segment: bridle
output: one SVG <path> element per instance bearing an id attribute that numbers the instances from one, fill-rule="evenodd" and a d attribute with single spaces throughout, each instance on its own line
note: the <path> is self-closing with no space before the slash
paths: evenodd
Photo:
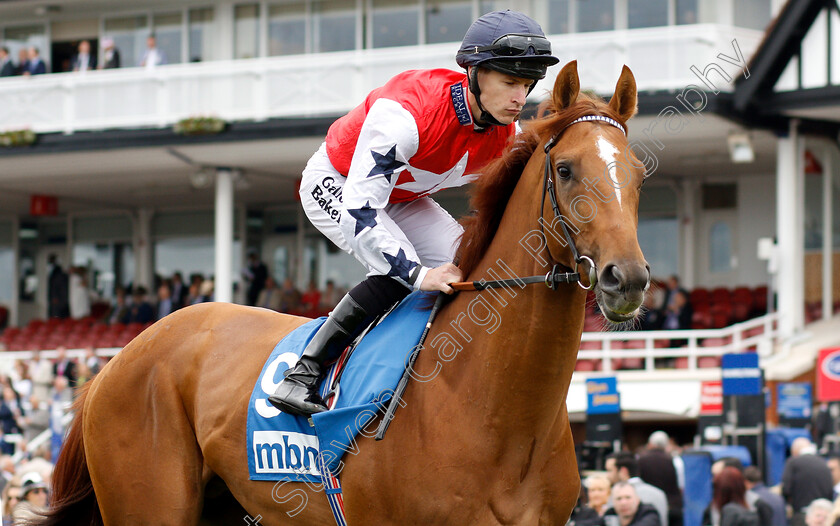
<path id="1" fill-rule="evenodd" d="M 562 228 L 564 237 L 572 253 L 575 263 L 573 274 L 577 274 L 576 283 L 585 290 L 592 290 L 597 283 L 597 270 L 594 261 L 589 257 L 579 253 L 566 223 L 566 219 L 561 213 L 557 199 L 554 182 L 554 172 L 550 152 L 562 134 L 572 125 L 582 122 L 603 122 L 618 128 L 626 135 L 626 130 L 619 122 L 609 117 L 597 115 L 585 115 L 571 122 L 547 141 L 544 148 L 546 155 L 544 167 L 544 180 L 539 222 L 541 232 L 545 239 L 544 225 L 545 221 L 543 217 L 545 197 L 548 193 L 555 218 L 555 222 L 559 222 Z M 589 264 L 589 286 L 582 286 L 578 267 L 584 260 Z M 561 264 L 555 263 L 552 273 L 556 271 Z"/>
<path id="2" fill-rule="evenodd" d="M 593 260 L 589 257 L 579 253 L 566 223 L 566 218 L 562 215 L 557 199 L 554 181 L 554 172 L 550 152 L 560 137 L 570 126 L 582 122 L 602 122 L 618 128 L 626 135 L 626 128 L 617 121 L 609 117 L 598 115 L 585 115 L 571 122 L 549 139 L 544 147 L 546 157 L 544 167 L 544 176 L 539 223 L 541 233 L 545 239 L 544 224 L 545 196 L 549 196 L 555 220 L 560 223 L 565 240 L 571 251 L 575 262 L 573 272 L 561 272 L 566 266 L 555 262 L 551 270 L 544 276 L 515 277 L 511 279 L 489 281 L 485 280 L 468 282 L 450 283 L 451 287 L 457 290 L 474 290 L 478 291 L 490 288 L 498 288 L 543 283 L 552 290 L 556 290 L 560 283 L 576 283 L 585 290 L 592 290 L 597 283 L 597 269 Z M 581 277 L 578 267 L 584 261 L 589 264 L 589 286 L 584 286 L 581 282 Z M 549 260 L 554 260 L 549 251 Z"/>

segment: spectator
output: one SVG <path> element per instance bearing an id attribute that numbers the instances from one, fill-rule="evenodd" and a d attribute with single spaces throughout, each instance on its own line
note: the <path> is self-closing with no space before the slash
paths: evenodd
<path id="1" fill-rule="evenodd" d="M 263 262 L 259 260 L 258 254 L 254 251 L 250 251 L 248 255 L 248 266 L 242 270 L 243 276 L 248 283 L 247 294 L 246 301 L 248 305 L 257 305 L 259 294 L 266 285 L 268 274 L 267 268 Z"/>
<path id="2" fill-rule="evenodd" d="M 9 51 L 7 47 L 3 46 L 0 49 L 0 77 L 7 77 L 15 75 L 15 68 L 13 64 L 9 55 Z"/>
<path id="3" fill-rule="evenodd" d="M 54 318 L 67 318 L 69 315 L 68 290 L 68 277 L 60 265 L 56 254 L 51 254 L 48 258 L 49 271 L 48 274 L 48 287 L 49 317 Z"/>
<path id="4" fill-rule="evenodd" d="M 12 511 L 21 500 L 22 489 L 18 480 L 14 479 L 3 488 L 1 501 L 3 506 L 2 513 L 2 526 L 13 526 Z"/>
<path id="5" fill-rule="evenodd" d="M 0 459 L 0 485 L 1 483 L 0 491 L 3 491 L 12 480 L 15 474 L 15 464 L 11 455 L 3 455 Z"/>
<path id="6" fill-rule="evenodd" d="M 199 302 L 210 302 L 214 301 L 214 280 L 209 278 L 202 281 L 198 291 Z"/>
<path id="7" fill-rule="evenodd" d="M 185 304 L 188 292 L 188 288 L 185 286 L 181 272 L 175 272 L 172 277 L 170 289 L 171 289 L 171 294 L 173 305 L 173 311 L 182 308 Z"/>
<path id="8" fill-rule="evenodd" d="M 833 490 L 833 500 L 836 500 L 840 494 L 840 456 L 834 455 L 829 457 L 826 463 L 827 467 L 828 467 L 832 477 L 832 481 L 834 485 Z"/>
<path id="9" fill-rule="evenodd" d="M 298 313 L 300 308 L 301 294 L 294 285 L 291 279 L 287 278 L 284 281 L 281 291 L 281 304 L 280 308 L 281 312 L 290 313 Z"/>
<path id="10" fill-rule="evenodd" d="M 791 506 L 794 512 L 790 524 L 794 526 L 805 526 L 805 509 L 813 501 L 819 499 L 831 499 L 833 492 L 833 486 L 831 473 L 825 462 L 817 454 L 816 446 L 803 436 L 793 440 L 791 447 L 791 456 L 785 463 L 782 478 L 782 494 Z"/>
<path id="11" fill-rule="evenodd" d="M 833 505 L 830 500 L 821 498 L 815 500 L 806 508 L 805 517 L 805 522 L 806 526 L 832 526 L 830 520 L 833 510 Z"/>
<path id="12" fill-rule="evenodd" d="M 120 56 L 119 52 L 115 47 L 113 39 L 108 37 L 102 39 L 103 56 L 99 66 L 100 69 L 115 69 L 120 67 Z"/>
<path id="13" fill-rule="evenodd" d="M 53 367 L 53 377 L 57 377 L 62 376 L 66 378 L 69 385 L 72 389 L 76 386 L 77 374 L 76 363 L 66 356 L 66 348 L 60 345 L 57 349 L 57 355 L 56 362 Z"/>
<path id="14" fill-rule="evenodd" d="M 5 386 L 3 390 L 2 402 L 0 402 L 0 430 L 2 430 L 3 437 L 0 443 L 0 453 L 8 455 L 13 455 L 15 451 L 15 446 L 16 442 L 11 439 L 12 435 L 20 435 L 22 430 L 21 413 L 20 408 L 15 393 L 11 387 Z"/>
<path id="15" fill-rule="evenodd" d="M 30 411 L 23 417 L 24 431 L 24 438 L 27 443 L 31 442 L 33 439 L 49 428 L 49 423 L 50 415 L 49 404 L 44 400 L 33 394 L 29 399 Z"/>
<path id="16" fill-rule="evenodd" d="M 767 526 L 788 526 L 785 504 L 781 496 L 772 491 L 764 485 L 761 470 L 754 466 L 749 466 L 744 471 L 745 484 L 748 496 L 750 492 L 754 493 L 769 506 L 772 512 L 772 522 Z M 748 505 L 750 503 L 747 497 Z"/>
<path id="17" fill-rule="evenodd" d="M 576 526 L 604 526 L 603 518 L 588 504 L 588 492 L 585 487 L 585 484 L 581 484 L 577 501 L 568 520 L 567 525 Z"/>
<path id="18" fill-rule="evenodd" d="M 22 488 L 21 501 L 13 508 L 12 517 L 15 525 L 20 524 L 27 524 L 32 521 L 42 518 L 47 509 L 47 487 L 43 480 L 42 476 L 36 472 L 30 472 L 22 477 Z"/>
<path id="19" fill-rule="evenodd" d="M 665 493 L 668 503 L 668 523 L 672 526 L 682 526 L 682 510 L 683 506 L 682 493 L 679 487 L 677 473 L 673 459 L 666 449 L 669 444 L 669 436 L 663 431 L 654 431 L 649 438 L 646 451 L 640 455 L 638 460 L 639 474 L 642 480 L 660 489 Z"/>
<path id="20" fill-rule="evenodd" d="M 33 357 L 29 369 L 30 369 L 33 383 L 33 394 L 42 400 L 48 399 L 54 378 L 54 368 L 52 363 L 46 358 L 41 355 L 40 351 L 33 351 Z"/>
<path id="21" fill-rule="evenodd" d="M 148 71 L 158 66 L 167 64 L 168 62 L 167 58 L 163 51 L 157 48 L 156 43 L 156 37 L 150 34 L 147 38 L 147 48 L 140 60 L 139 65 L 141 67 L 145 67 Z"/>
<path id="22" fill-rule="evenodd" d="M 615 485 L 619 482 L 628 482 L 633 486 L 638 497 L 643 503 L 652 505 L 658 513 L 662 526 L 668 526 L 668 506 L 666 494 L 660 489 L 643 481 L 639 476 L 639 468 L 637 458 L 630 452 L 618 452 L 608 456 L 605 463 L 608 478 L 613 484 L 613 491 L 615 491 Z"/>
<path id="23" fill-rule="evenodd" d="M 644 307 L 640 319 L 639 330 L 658 330 L 662 328 L 663 318 L 662 312 L 655 307 L 656 303 L 656 296 L 653 294 L 645 294 Z"/>
<path id="24" fill-rule="evenodd" d="M 675 275 L 671 275 L 667 280 L 663 298 L 663 302 L 659 310 L 665 313 L 674 302 L 678 292 L 682 292 L 687 297 L 689 296 L 687 291 L 680 286 L 679 278 Z"/>
<path id="25" fill-rule="evenodd" d="M 115 290 L 115 296 L 114 303 L 108 316 L 108 324 L 123 323 L 129 318 L 129 308 L 126 299 L 126 292 L 124 288 L 118 285 Z"/>
<path id="26" fill-rule="evenodd" d="M 70 317 L 74 319 L 80 319 L 89 316 L 91 311 L 91 300 L 87 277 L 87 269 L 83 267 L 78 266 L 70 268 L 69 287 L 69 305 Z"/>
<path id="27" fill-rule="evenodd" d="M 28 52 L 26 48 L 21 48 L 18 52 L 18 64 L 15 70 L 15 75 L 24 75 L 26 71 L 28 71 L 29 60 L 28 59 Z"/>
<path id="28" fill-rule="evenodd" d="M 78 49 L 78 53 L 74 58 L 72 64 L 72 71 L 83 72 L 96 69 L 96 58 L 90 54 L 90 43 L 86 40 L 82 40 L 79 44 Z"/>
<path id="29" fill-rule="evenodd" d="M 173 312 L 175 309 L 174 302 L 172 298 L 171 286 L 165 279 L 158 288 L 157 320 L 161 319 Z"/>
<path id="30" fill-rule="evenodd" d="M 265 287 L 261 290 L 257 299 L 256 306 L 276 311 L 279 311 L 281 306 L 281 292 L 277 289 L 276 284 L 273 278 L 269 276 L 265 282 Z"/>
<path id="31" fill-rule="evenodd" d="M 642 503 L 635 487 L 627 482 L 618 482 L 613 486 L 612 495 L 613 507 L 604 515 L 605 523 L 609 526 L 658 526 L 662 524 L 656 509 L 651 505 Z"/>
<path id="32" fill-rule="evenodd" d="M 713 522 L 714 526 L 766 526 L 772 523 L 772 512 L 766 504 L 759 500 L 760 506 L 753 507 L 746 503 L 746 487 L 743 476 L 739 470 L 733 467 L 726 467 L 713 479 L 713 496 L 712 507 L 719 513 L 719 522 Z"/>
<path id="33" fill-rule="evenodd" d="M 584 484 L 587 490 L 588 500 L 588 506 L 594 510 L 599 516 L 603 516 L 607 512 L 611 488 L 610 481 L 608 477 L 601 475 L 591 475 L 585 479 Z"/>
<path id="34" fill-rule="evenodd" d="M 335 286 L 335 282 L 329 279 L 326 283 L 326 287 L 321 297 L 319 309 L 323 312 L 328 312 L 333 309 L 344 295 L 344 292 L 340 290 Z"/>
<path id="35" fill-rule="evenodd" d="M 142 286 L 137 286 L 134 291 L 132 303 L 128 310 L 128 316 L 125 323 L 136 323 L 145 324 L 154 320 L 154 309 L 150 303 L 146 300 L 147 289 Z"/>
<path id="36" fill-rule="evenodd" d="M 38 75 L 47 73 L 46 66 L 40 56 L 39 49 L 33 46 L 28 49 L 28 59 L 27 68 L 23 75 Z"/>
<path id="37" fill-rule="evenodd" d="M 95 349 L 92 347 L 88 347 L 85 352 L 84 362 L 90 370 L 91 374 L 94 375 L 100 371 L 102 367 L 102 360 L 96 353 Z"/>
<path id="38" fill-rule="evenodd" d="M 83 362 L 79 362 L 77 369 L 77 386 L 82 386 L 83 385 L 92 378 L 93 374 L 87 364 Z"/>

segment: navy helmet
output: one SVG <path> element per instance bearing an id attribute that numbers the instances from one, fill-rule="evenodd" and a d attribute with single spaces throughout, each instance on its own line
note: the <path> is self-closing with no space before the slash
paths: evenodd
<path id="1" fill-rule="evenodd" d="M 487 13 L 476 20 L 467 31 L 456 57 L 457 63 L 465 69 L 470 66 L 480 66 L 518 77 L 539 80 L 545 78 L 547 67 L 558 63 L 559 59 L 551 55 L 551 45 L 538 23 L 524 14 L 514 11 L 507 10 Z"/>

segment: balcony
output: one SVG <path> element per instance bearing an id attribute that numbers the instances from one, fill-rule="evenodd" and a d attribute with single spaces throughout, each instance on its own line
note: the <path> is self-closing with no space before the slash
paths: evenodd
<path id="1" fill-rule="evenodd" d="M 167 127 L 186 117 L 215 116 L 228 121 L 257 121 L 273 118 L 334 116 L 346 112 L 359 103 L 367 93 L 397 73 L 410 68 L 456 68 L 453 43 L 422 46 L 164 66 L 152 71 L 138 68 L 0 79 L 0 131 L 28 128 L 38 133 L 92 131 L 120 128 Z M 690 69 L 691 65 L 702 69 L 715 60 L 734 77 L 738 70 L 715 57 L 722 53 L 734 58 L 733 39 L 747 60 L 760 42 L 763 32 L 708 24 L 552 36 L 552 43 L 561 63 L 577 59 L 583 87 L 606 95 L 612 92 L 622 64 L 627 64 L 634 71 L 640 91 L 677 90 L 700 82 Z M 543 97 L 559 68 L 555 67 L 547 79 L 531 96 L 536 101 Z M 719 89 L 730 89 L 721 82 Z"/>

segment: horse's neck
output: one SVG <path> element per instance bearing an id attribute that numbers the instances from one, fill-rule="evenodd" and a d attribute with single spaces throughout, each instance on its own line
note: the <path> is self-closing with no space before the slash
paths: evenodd
<path id="1" fill-rule="evenodd" d="M 511 415 L 521 422 L 523 411 L 539 426 L 539 420 L 553 421 L 564 402 L 574 367 L 583 324 L 584 291 L 574 284 L 561 284 L 555 292 L 542 284 L 491 291 L 461 292 L 443 312 L 435 325 L 460 343 L 469 338 L 448 372 L 456 387 L 480 398 L 482 408 L 496 416 Z M 495 237 L 480 263 L 467 279 L 473 280 L 507 278 L 510 270 L 518 276 L 544 275 L 548 270 L 518 242 L 538 225 L 540 195 L 527 189 L 536 185 L 519 184 L 513 195 Z M 545 250 L 541 256 L 549 257 Z"/>

